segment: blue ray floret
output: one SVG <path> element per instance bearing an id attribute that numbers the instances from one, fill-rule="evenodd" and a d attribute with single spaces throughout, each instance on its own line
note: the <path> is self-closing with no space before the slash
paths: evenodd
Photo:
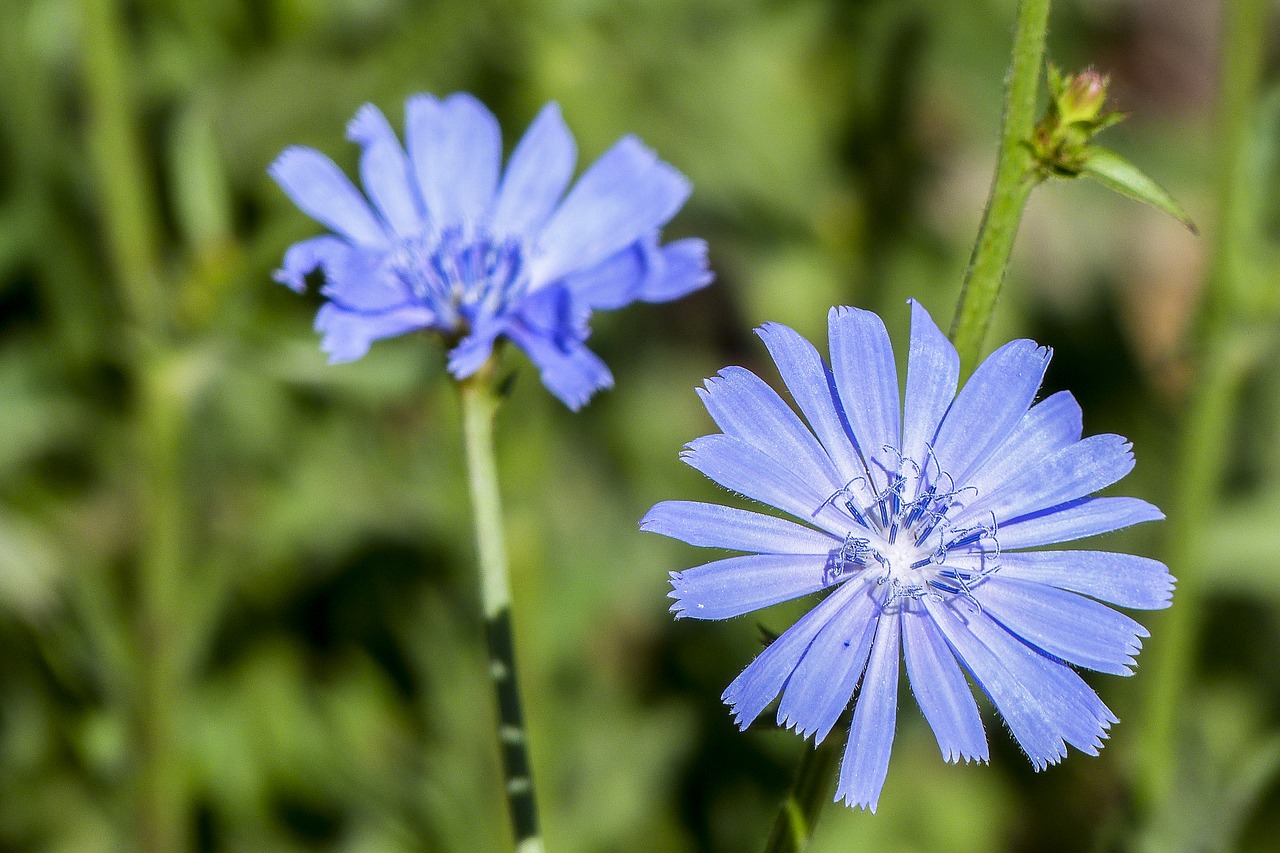
<path id="1" fill-rule="evenodd" d="M 676 299 L 711 282 L 704 241 L 689 238 L 660 246 L 657 233 L 683 205 L 691 190 L 686 179 L 633 137 L 625 136 L 588 168 L 566 195 L 576 160 L 576 146 L 554 102 L 542 109 L 501 170 L 502 146 L 498 123 L 486 107 L 466 93 L 440 99 L 423 94 L 407 100 L 404 148 L 380 110 L 365 104 L 349 124 L 347 137 L 360 145 L 363 195 L 328 157 L 310 148 L 290 147 L 271 166 L 269 172 L 300 209 L 334 232 L 291 245 L 274 278 L 301 293 L 307 275 L 320 269 L 326 299 L 314 324 L 333 363 L 362 358 L 373 341 L 419 329 L 436 331 L 452 342 L 448 367 L 456 379 L 466 378 L 483 366 L 499 338 L 511 339 L 535 363 L 547 388 L 574 410 L 613 381 L 607 366 L 586 347 L 591 311 L 619 308 L 636 301 L 661 302 Z"/>
<path id="2" fill-rule="evenodd" d="M 894 357 L 885 326 L 874 313 L 838 307 L 829 314 L 830 367 L 809 342 L 788 327 L 770 323 L 758 330 L 804 420 L 762 380 L 743 368 L 727 367 L 698 391 L 721 432 L 690 441 L 681 457 L 720 486 L 791 515 L 796 521 L 716 504 L 670 500 L 652 507 L 640 527 L 696 545 L 744 553 L 671 574 L 676 617 L 724 619 L 816 592 L 825 596 L 763 651 L 722 694 L 740 727 L 747 727 L 779 696 L 777 723 L 822 741 L 853 700 L 853 715 L 835 799 L 875 811 L 885 779 L 896 722 L 900 659 L 904 659 L 910 686 L 947 762 L 988 760 L 986 736 L 967 676 L 989 697 L 1038 771 L 1063 759 L 1067 746 L 1096 755 L 1116 719 L 1074 667 L 1128 676 L 1146 630 L 1107 605 L 1153 610 L 1170 605 L 1174 581 L 1164 564 L 1144 557 L 1090 550 L 1032 550 L 1163 518 L 1157 507 L 1136 498 L 1091 496 L 1124 477 L 1134 465 L 1130 444 L 1115 434 L 1082 438 L 1082 411 L 1067 391 L 1034 402 L 1051 352 L 1029 340 L 1015 340 L 993 353 L 957 393 L 960 360 L 923 307 L 913 301 L 906 391 L 901 402 Z"/>

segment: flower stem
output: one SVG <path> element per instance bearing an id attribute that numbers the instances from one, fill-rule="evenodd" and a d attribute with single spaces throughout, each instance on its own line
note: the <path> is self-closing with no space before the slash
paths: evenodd
<path id="1" fill-rule="evenodd" d="M 765 847 L 765 853 L 801 853 L 809 842 L 823 806 L 830 798 L 830 782 L 838 765 L 839 748 L 836 739 L 828 738 L 812 750 L 806 749 L 793 783 L 776 816 Z"/>
<path id="2" fill-rule="evenodd" d="M 1151 671 L 1140 760 L 1139 794 L 1151 816 L 1166 806 L 1178 768 L 1180 712 L 1187 710 L 1183 698 L 1194 663 L 1195 644 L 1201 616 L 1202 576 L 1201 532 L 1212 523 L 1212 511 L 1228 462 L 1229 440 L 1243 382 L 1252 360 L 1248 329 L 1250 310 L 1242 293 L 1241 270 L 1247 266 L 1247 248 L 1252 228 L 1244 199 L 1249 191 L 1247 152 L 1252 136 L 1258 92 L 1263 71 L 1268 3 L 1264 0 L 1237 0 L 1225 4 L 1219 103 L 1220 161 L 1217 234 L 1211 256 L 1198 336 L 1196 382 L 1185 416 L 1176 466 L 1176 487 L 1170 509 L 1168 564 L 1179 582 L 1173 605 L 1153 632 Z"/>
<path id="3" fill-rule="evenodd" d="M 158 276 L 159 240 L 159 219 L 136 122 L 130 89 L 129 48 L 117 0 L 82 0 L 83 76 L 89 117 L 87 143 L 101 200 L 105 243 L 117 278 L 121 300 L 136 333 L 151 336 L 164 325 L 162 309 L 166 304 Z"/>
<path id="4" fill-rule="evenodd" d="M 182 698 L 186 685 L 182 635 L 184 543 L 188 537 L 188 515 L 181 465 L 186 413 L 172 367 L 158 354 L 142 369 L 136 451 L 140 465 L 140 507 L 144 527 L 138 567 L 136 740 L 139 765 L 137 782 L 139 850 L 148 853 L 175 853 L 187 849 L 186 786 L 181 763 L 180 742 Z"/>
<path id="5" fill-rule="evenodd" d="M 1002 131 L 996 171 L 977 237 L 966 272 L 950 336 L 960 355 L 963 375 L 968 375 L 976 366 L 996 305 L 1024 207 L 1031 191 L 1040 181 L 1028 144 L 1034 128 L 1039 80 L 1043 61 L 1050 0 L 1020 0 L 1017 11 L 1011 64 L 1006 81 Z"/>
<path id="6" fill-rule="evenodd" d="M 182 649 L 184 555 L 190 517 L 181 473 L 187 409 L 172 367 L 172 345 L 167 341 L 166 296 L 160 284 L 159 217 L 132 104 L 130 50 L 119 4 L 113 0 L 82 0 L 83 87 L 89 119 L 86 140 L 94 170 L 104 237 L 125 318 L 120 333 L 131 379 L 138 391 L 132 438 L 137 475 L 133 488 L 138 514 L 137 597 L 131 706 L 135 766 L 132 789 L 136 838 L 134 848 L 143 853 L 178 853 L 186 849 L 186 787 L 181 758 L 181 716 L 185 678 Z"/>
<path id="7" fill-rule="evenodd" d="M 473 376 L 459 383 L 469 487 L 474 515 L 481 598 L 485 620 L 490 673 L 497 702 L 499 743 L 501 748 L 505 792 L 517 853 L 539 853 L 543 850 L 515 662 L 511 617 L 511 599 L 493 437 L 493 423 L 502 398 L 495 382 L 496 356 Z"/>

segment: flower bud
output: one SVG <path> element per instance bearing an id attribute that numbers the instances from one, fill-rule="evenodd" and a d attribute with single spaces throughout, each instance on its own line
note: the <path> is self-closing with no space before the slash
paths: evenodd
<path id="1" fill-rule="evenodd" d="M 1060 123 L 1066 126 L 1077 122 L 1092 123 L 1098 120 L 1107 99 L 1109 77 L 1088 68 L 1079 74 L 1065 78 L 1061 89 L 1055 95 L 1055 103 Z"/>

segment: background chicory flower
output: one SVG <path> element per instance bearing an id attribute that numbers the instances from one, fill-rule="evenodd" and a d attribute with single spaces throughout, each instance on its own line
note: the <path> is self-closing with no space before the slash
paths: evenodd
<path id="1" fill-rule="evenodd" d="M 511 339 L 537 364 L 546 387 L 574 410 L 613 381 L 607 366 L 585 346 L 593 310 L 620 308 L 635 301 L 662 302 L 678 298 L 711 282 L 704 241 L 689 238 L 660 246 L 657 232 L 681 207 L 691 191 L 687 180 L 633 137 L 626 136 L 600 157 L 565 195 L 574 169 L 577 148 L 555 102 L 545 106 L 514 150 L 501 175 L 502 147 L 498 121 L 480 101 L 463 92 L 440 100 L 422 93 L 406 101 L 404 149 L 383 114 L 370 103 L 362 107 L 348 126 L 348 138 L 361 145 L 360 175 L 368 201 L 328 157 L 311 148 L 290 147 L 270 166 L 270 173 L 299 208 L 335 233 L 298 242 L 288 249 L 276 279 L 301 293 L 307 275 L 318 268 L 324 275 L 323 295 L 328 299 L 315 320 L 331 362 L 362 358 L 373 341 L 419 329 L 435 330 L 450 341 L 449 370 L 457 380 L 473 375 L 486 361 L 499 338 Z"/>

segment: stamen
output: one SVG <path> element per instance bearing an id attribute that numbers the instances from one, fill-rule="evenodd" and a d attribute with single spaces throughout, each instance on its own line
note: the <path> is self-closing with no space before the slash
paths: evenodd
<path id="1" fill-rule="evenodd" d="M 824 507 L 833 504 L 838 498 L 843 498 L 842 503 L 845 508 L 855 520 L 859 524 L 868 530 L 874 529 L 866 517 L 857 507 L 854 502 L 855 498 L 851 490 L 852 485 L 861 482 L 865 484 L 865 478 L 859 476 L 852 479 L 822 502 L 811 515 L 816 517 Z"/>
<path id="2" fill-rule="evenodd" d="M 909 528 L 913 526 L 920 517 L 925 511 L 932 498 L 931 493 L 926 495 L 917 497 L 905 505 L 908 510 L 907 514 L 902 520 L 902 525 Z"/>
<path id="3" fill-rule="evenodd" d="M 966 529 L 964 536 L 957 538 L 948 543 L 947 548 L 958 548 L 973 544 L 979 541 L 987 535 L 987 529 L 979 528 Z"/>
<path id="4" fill-rule="evenodd" d="M 964 547 L 978 543 L 985 539 L 991 541 L 998 554 L 998 525 L 993 513 L 991 525 L 978 525 L 968 528 L 963 528 L 958 531 L 962 535 L 946 544 L 947 549 Z"/>
<path id="5" fill-rule="evenodd" d="M 974 594 L 974 586 L 999 566 L 985 566 L 986 559 L 999 559 L 998 524 L 993 513 L 990 522 L 957 528 L 949 523 L 948 514 L 966 504 L 959 498 L 968 491 L 979 492 L 973 485 L 957 488 L 954 479 L 941 468 L 932 447 L 928 446 L 924 466 L 903 455 L 896 447 L 884 447 L 898 458 L 898 472 L 886 472 L 887 486 L 875 493 L 863 477 L 854 478 L 825 500 L 813 514 L 817 515 L 826 505 L 838 501 L 867 535 L 855 527 L 831 553 L 826 568 L 827 583 L 833 583 L 854 568 L 881 567 L 874 585 L 885 588 L 882 607 L 907 599 L 959 597 L 982 609 Z M 949 557 L 962 551 L 965 559 L 977 557 L 984 561 L 981 570 L 966 569 L 947 563 Z M 898 542 L 906 533 L 908 544 Z M 937 533 L 933 544 L 925 545 Z M 908 488 L 914 493 L 908 500 Z"/>
<path id="6" fill-rule="evenodd" d="M 449 228 L 438 234 L 430 234 L 406 240 L 388 260 L 388 267 L 416 299 L 440 318 L 442 325 L 460 331 L 480 319 L 500 314 L 526 293 L 528 282 L 524 267 L 524 248 L 517 239 L 496 241 L 486 235 L 475 236 L 464 234 L 460 228 Z"/>
<path id="7" fill-rule="evenodd" d="M 901 477 L 901 470 L 903 465 L 910 465 L 915 471 L 917 478 L 922 477 L 922 472 L 920 466 L 912 459 L 903 455 L 900 449 L 892 445 L 884 444 L 882 449 L 895 455 L 898 460 L 898 476 Z"/>
<path id="8" fill-rule="evenodd" d="M 945 521 L 945 511 L 937 513 L 933 513 L 929 524 L 927 524 L 917 537 L 914 543 L 915 547 L 920 547 L 927 538 L 933 533 L 935 529 Z"/>
<path id="9" fill-rule="evenodd" d="M 857 522 L 865 528 L 871 529 L 872 525 L 868 520 L 854 505 L 851 499 L 846 499 L 844 503 L 846 508 Z"/>
<path id="10" fill-rule="evenodd" d="M 854 536 L 850 532 L 845 538 L 840 547 L 832 551 L 828 559 L 824 572 L 826 576 L 825 580 L 827 584 L 833 583 L 847 571 L 859 565 L 865 565 L 866 557 L 872 552 L 869 539 Z"/>

